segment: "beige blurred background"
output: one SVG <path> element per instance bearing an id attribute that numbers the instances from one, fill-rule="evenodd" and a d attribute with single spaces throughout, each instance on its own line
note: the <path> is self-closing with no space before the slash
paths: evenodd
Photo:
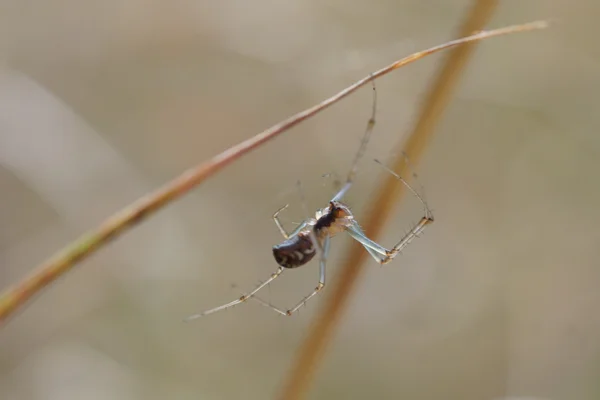
<path id="1" fill-rule="evenodd" d="M 437 219 L 424 236 L 384 269 L 371 261 L 310 392 L 310 399 L 522 399 L 583 400 L 600 398 L 600 245 L 599 127 L 600 51 L 598 44 L 600 5 L 594 1 L 504 0 L 488 26 L 492 28 L 551 17 L 559 22 L 548 30 L 491 39 L 480 44 L 418 170 L 419 180 Z M 3 288 L 22 277 L 46 257 L 121 208 L 195 164 L 334 93 L 368 73 L 410 53 L 453 39 L 471 1 L 148 1 L 0 0 L 0 283 Z M 328 297 L 327 289 L 292 318 L 281 317 L 253 302 L 190 324 L 180 322 L 184 316 L 228 302 L 276 269 L 270 248 L 281 239 L 270 217 L 282 204 L 292 204 L 284 219 L 289 227 L 304 216 L 294 183 L 301 178 L 311 210 L 324 205 L 334 191 L 323 173 L 346 174 L 370 113 L 371 91 L 367 88 L 245 157 L 86 261 L 51 287 L 0 331 L 0 398 L 4 400 L 71 399 L 268 399 L 274 397 L 313 318 Z M 390 149 L 408 133 L 423 94 L 443 58 L 434 55 L 377 81 L 379 100 L 376 130 L 356 184 L 347 198 L 359 220 L 382 171 L 371 158 L 390 159 Z M 319 267 L 314 263 L 286 274 L 262 293 L 264 298 L 282 307 L 290 307 L 315 286 Z M 407 199 L 387 226 L 382 244 L 390 246 L 422 215 L 418 203 Z M 349 239 L 342 236 L 333 241 L 327 282 L 335 282 Z"/>

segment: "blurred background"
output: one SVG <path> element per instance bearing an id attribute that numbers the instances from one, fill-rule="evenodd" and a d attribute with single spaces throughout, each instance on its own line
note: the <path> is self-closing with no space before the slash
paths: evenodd
<path id="1" fill-rule="evenodd" d="M 600 49 L 597 45 L 599 4 L 593 1 L 504 0 L 488 28 L 550 18 L 558 21 L 550 29 L 481 41 L 416 173 L 437 221 L 397 259 L 383 268 L 371 260 L 310 391 L 310 399 L 600 399 L 600 281 L 599 140 Z M 395 59 L 454 38 L 471 1 L 448 1 L 148 1 L 0 0 L 0 283 L 3 288 L 25 276 L 35 265 L 116 211 L 194 165 L 321 100 Z M 371 89 L 366 88 L 234 163 L 189 194 L 94 255 L 48 289 L 0 330 L 0 398 L 8 400 L 66 399 L 269 399 L 275 395 L 315 314 L 328 298 L 328 288 L 292 318 L 281 317 L 254 302 L 187 324 L 180 322 L 188 315 L 228 302 L 276 270 L 270 247 L 282 240 L 270 215 L 288 202 L 283 219 L 288 229 L 305 216 L 294 182 L 302 180 L 309 210 L 324 206 L 334 192 L 333 182 L 322 174 L 346 175 L 370 115 Z M 436 54 L 378 80 L 377 126 L 355 185 L 346 199 L 359 221 L 383 172 L 371 159 L 391 160 L 390 150 L 409 133 L 424 93 L 444 57 Z M 312 290 L 319 276 L 316 262 L 285 274 L 263 292 L 262 298 L 287 309 Z M 386 226 L 382 244 L 392 246 L 423 214 L 418 202 L 406 198 Z M 328 266 L 328 284 L 335 281 L 350 239 L 336 236 Z"/>

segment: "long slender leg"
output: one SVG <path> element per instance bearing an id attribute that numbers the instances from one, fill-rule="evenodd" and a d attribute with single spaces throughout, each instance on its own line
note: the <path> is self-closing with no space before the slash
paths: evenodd
<path id="1" fill-rule="evenodd" d="M 358 170 L 358 163 L 365 153 L 372 132 L 375 125 L 375 119 L 377 103 L 377 94 L 374 80 L 372 80 L 373 94 L 372 113 L 368 123 L 358 151 L 356 154 L 345 184 L 339 192 L 333 197 L 332 201 L 340 201 L 350 188 L 352 185 L 356 174 Z"/>
<path id="2" fill-rule="evenodd" d="M 223 310 L 234 306 L 244 302 L 251 298 L 260 290 L 266 286 L 275 279 L 282 273 L 284 269 L 283 267 L 279 267 L 267 280 L 259 285 L 252 291 L 248 295 L 243 295 L 239 298 L 226 304 L 222 305 L 200 313 L 192 315 L 184 319 L 184 322 L 188 322 L 201 317 Z"/>
<path id="3" fill-rule="evenodd" d="M 288 239 L 290 235 L 287 233 L 280 221 L 278 216 L 281 212 L 289 207 L 289 204 L 286 204 L 286 205 L 282 207 L 275 212 L 272 217 L 277 227 L 282 235 L 285 239 Z"/>
<path id="4" fill-rule="evenodd" d="M 379 263 L 383 265 L 388 263 L 414 239 L 422 232 L 427 225 L 433 222 L 433 219 L 424 217 L 390 250 L 389 250 L 368 238 L 361 232 L 357 230 L 355 226 L 348 227 L 347 231 L 349 235 L 362 244 L 369 252 L 374 259 Z"/>
<path id="5" fill-rule="evenodd" d="M 374 259 L 379 263 L 383 256 L 384 255 L 379 252 L 359 241 L 365 248 Z M 373 242 L 369 239 L 366 236 L 366 235 L 358 223 L 356 223 L 352 226 L 354 230 L 357 235 L 361 235 L 374 245 L 378 246 L 377 243 Z M 386 249 L 382 248 L 380 249 L 383 250 L 387 251 Z"/>
<path id="6" fill-rule="evenodd" d="M 276 212 L 274 213 L 272 217 L 275 222 L 276 225 L 282 235 L 285 239 L 288 239 L 295 236 L 303 229 L 307 226 L 308 222 L 304 221 L 290 233 L 288 234 L 283 227 L 278 217 L 279 213 L 286 209 L 289 205 L 290 204 L 286 204 L 285 206 L 281 208 Z"/>
<path id="7" fill-rule="evenodd" d="M 292 308 L 288 310 L 284 310 L 277 307 L 265 301 L 258 297 L 254 296 L 253 299 L 254 300 L 282 315 L 286 316 L 290 316 L 299 309 L 310 299 L 319 293 L 323 289 L 325 285 L 326 271 L 326 265 L 327 257 L 329 252 L 330 244 L 330 239 L 328 236 L 323 243 L 320 259 L 319 282 L 316 288 L 308 295 L 303 298 L 297 305 Z"/>
<path id="8" fill-rule="evenodd" d="M 404 184 L 419 200 L 423 204 L 425 214 L 421 219 L 393 248 L 389 250 L 368 238 L 357 223 L 355 221 L 347 230 L 348 234 L 363 245 L 374 259 L 379 263 L 383 265 L 389 262 L 416 237 L 425 229 L 425 227 L 434 221 L 432 214 L 424 199 L 401 177 L 377 160 L 374 160 L 381 166 Z"/>
<path id="9" fill-rule="evenodd" d="M 386 166 L 376 159 L 377 160 L 373 160 L 378 164 L 385 170 L 391 174 L 408 188 L 411 193 L 420 201 L 424 208 L 425 218 L 430 219 L 433 223 L 433 217 L 432 213 L 423 197 L 403 178 Z M 408 158 L 405 153 L 406 162 L 410 169 L 410 165 L 408 162 Z M 413 173 L 415 176 L 417 175 Z"/>
<path id="10" fill-rule="evenodd" d="M 327 257 L 329 252 L 330 244 L 330 238 L 326 237 L 324 240 L 320 260 L 320 271 L 319 280 L 318 284 L 312 293 L 302 299 L 296 306 L 286 312 L 287 315 L 290 315 L 295 312 L 301 307 L 310 299 L 316 295 L 319 291 L 323 289 L 325 285 L 326 271 L 326 265 Z"/>

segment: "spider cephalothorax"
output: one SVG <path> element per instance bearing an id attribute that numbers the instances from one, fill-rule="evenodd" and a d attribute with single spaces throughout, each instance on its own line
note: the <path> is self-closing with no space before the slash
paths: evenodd
<path id="1" fill-rule="evenodd" d="M 319 210 L 316 214 L 316 222 L 313 229 L 318 238 L 321 238 L 325 236 L 333 237 L 333 236 L 346 230 L 351 225 L 354 218 L 348 206 L 338 201 L 331 201 L 329 207 Z"/>

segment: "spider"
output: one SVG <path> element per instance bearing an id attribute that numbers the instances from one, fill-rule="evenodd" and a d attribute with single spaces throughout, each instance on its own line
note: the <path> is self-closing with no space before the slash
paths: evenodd
<path id="1" fill-rule="evenodd" d="M 344 185 L 330 201 L 327 207 L 317 210 L 314 218 L 307 217 L 293 232 L 289 233 L 285 230 L 279 219 L 279 214 L 290 205 L 286 205 L 275 212 L 272 217 L 284 240 L 272 248 L 274 258 L 279 266 L 268 279 L 260 284 L 250 292 L 228 303 L 185 318 L 186 322 L 223 310 L 230 308 L 251 299 L 255 300 L 284 316 L 290 316 L 321 291 L 325 286 L 326 262 L 330 247 L 330 239 L 340 233 L 345 232 L 362 245 L 375 261 L 382 265 L 389 263 L 397 255 L 434 220 L 431 211 L 422 197 L 400 176 L 376 160 L 376 162 L 408 188 L 417 198 L 424 207 L 424 215 L 394 247 L 388 249 L 368 238 L 363 231 L 348 206 L 341 201 L 351 187 L 358 169 L 358 163 L 364 154 L 375 124 L 375 118 L 377 99 L 377 93 L 373 80 L 373 94 L 372 113 L 369 120 L 358 151 L 354 158 L 353 163 Z M 277 278 L 287 269 L 293 269 L 305 265 L 314 258 L 319 252 L 319 281 L 314 290 L 291 309 L 284 310 L 267 303 L 254 295 Z"/>

